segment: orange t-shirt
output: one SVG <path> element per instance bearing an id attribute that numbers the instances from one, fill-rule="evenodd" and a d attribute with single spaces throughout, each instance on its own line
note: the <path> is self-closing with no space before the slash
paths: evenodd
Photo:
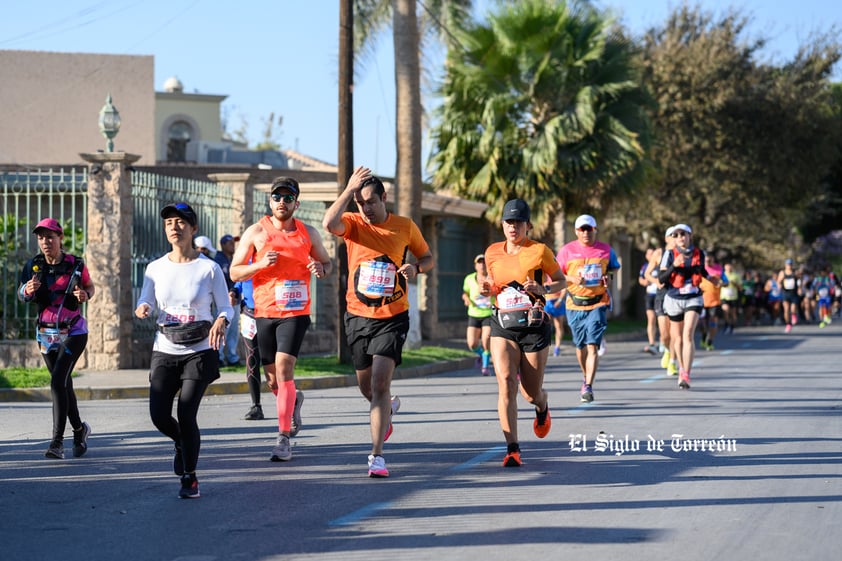
<path id="1" fill-rule="evenodd" d="M 278 251 L 279 255 L 275 264 L 259 271 L 253 275 L 252 279 L 254 291 L 255 317 L 268 318 L 284 318 L 310 314 L 310 295 L 311 273 L 307 267 L 312 245 L 306 226 L 298 220 L 294 219 L 296 229 L 290 233 L 276 228 L 269 217 L 265 216 L 259 221 L 266 234 L 266 242 L 254 257 L 255 261 L 259 260 L 270 250 Z"/>
<path id="2" fill-rule="evenodd" d="M 513 281 L 523 284 L 528 278 L 535 280 L 535 271 L 542 270 L 543 276 L 536 281 L 544 284 L 544 278 L 548 278 L 560 270 L 559 266 L 552 251 L 545 244 L 527 239 L 521 251 L 513 256 L 505 252 L 505 241 L 492 244 L 485 250 L 485 259 L 489 275 L 494 281 L 495 286 L 499 289 Z"/>
<path id="3" fill-rule="evenodd" d="M 346 212 L 341 217 L 346 231 L 343 236 L 347 244 L 349 273 L 346 295 L 347 311 L 354 315 L 371 318 L 382 319 L 393 317 L 409 309 L 406 279 L 396 271 L 406 262 L 407 250 L 417 258 L 427 253 L 429 248 L 418 227 L 411 219 L 390 213 L 385 222 L 376 225 L 368 224 L 359 213 Z"/>

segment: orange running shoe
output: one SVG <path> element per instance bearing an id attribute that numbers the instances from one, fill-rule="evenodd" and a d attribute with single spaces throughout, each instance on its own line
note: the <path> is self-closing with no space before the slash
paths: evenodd
<path id="1" fill-rule="evenodd" d="M 542 415 L 536 411 L 536 418 L 533 423 L 533 430 L 535 435 L 539 438 L 543 438 L 547 436 L 551 428 L 551 417 L 548 405 L 545 413 Z M 543 422 L 539 421 L 541 416 L 544 416 Z"/>
<path id="2" fill-rule="evenodd" d="M 521 456 L 520 455 L 520 451 L 514 451 L 506 454 L 503 461 L 503 467 L 520 467 L 522 464 Z"/>

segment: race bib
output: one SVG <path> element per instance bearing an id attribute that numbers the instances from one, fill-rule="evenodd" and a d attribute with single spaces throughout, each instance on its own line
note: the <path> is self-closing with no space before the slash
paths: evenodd
<path id="1" fill-rule="evenodd" d="M 507 287 L 497 295 L 497 307 L 499 311 L 507 312 L 521 310 L 527 310 L 532 307 L 532 302 L 527 294 L 512 287 Z"/>
<path id="2" fill-rule="evenodd" d="M 579 269 L 580 276 L 584 279 L 584 286 L 590 287 L 599 286 L 602 282 L 603 272 L 601 263 L 589 263 Z"/>
<path id="3" fill-rule="evenodd" d="M 254 318 L 249 316 L 245 314 L 240 314 L 240 332 L 243 337 L 250 340 L 254 339 L 257 333 L 256 322 Z"/>
<path id="4" fill-rule="evenodd" d="M 794 290 L 796 287 L 796 279 L 792 278 L 784 278 L 783 285 L 785 290 Z"/>
<path id="5" fill-rule="evenodd" d="M 475 307 L 482 309 L 489 309 L 492 305 L 491 301 L 491 297 L 480 294 L 473 299 Z"/>
<path id="6" fill-rule="evenodd" d="M 684 285 L 678 289 L 679 294 L 686 295 L 692 294 L 696 294 L 699 292 L 699 288 L 690 283 Z"/>
<path id="7" fill-rule="evenodd" d="M 304 310 L 309 300 L 309 295 L 307 283 L 303 280 L 284 280 L 275 285 L 275 304 L 277 309 L 281 311 L 299 311 Z"/>
<path id="8" fill-rule="evenodd" d="M 369 261 L 361 264 L 357 290 L 367 297 L 372 297 L 376 298 L 392 296 L 394 292 L 396 281 L 397 268 L 395 264 L 379 261 Z"/>
<path id="9" fill-rule="evenodd" d="M 818 297 L 822 299 L 826 299 L 830 296 L 830 292 L 828 287 L 823 287 L 818 288 Z"/>
<path id="10" fill-rule="evenodd" d="M 198 314 L 196 309 L 188 306 L 169 306 L 164 308 L 163 313 L 158 316 L 158 323 L 161 325 L 169 325 L 177 323 L 188 323 L 196 321 Z"/>

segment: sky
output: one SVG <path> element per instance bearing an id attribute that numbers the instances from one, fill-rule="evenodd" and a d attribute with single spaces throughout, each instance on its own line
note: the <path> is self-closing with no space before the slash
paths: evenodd
<path id="1" fill-rule="evenodd" d="M 239 2 L 212 0 L 45 0 L 38 2 L 3 2 L 0 49 L 155 56 L 155 91 L 161 91 L 168 77 L 179 77 L 187 93 L 228 95 L 222 106 L 229 132 L 245 127 L 251 144 L 261 140 L 265 120 L 273 113 L 284 118 L 276 139 L 283 146 L 330 163 L 337 162 L 339 1 L 333 0 L 247 0 Z M 354 165 L 366 165 L 382 176 L 393 177 L 395 166 L 395 123 L 394 75 L 391 34 L 380 36 L 375 55 L 366 58 L 357 66 L 354 87 Z M 834 24 L 842 30 L 842 2 L 835 0 L 801 0 L 796 3 L 773 0 L 699 0 L 702 7 L 719 14 L 736 4 L 754 18 L 749 32 L 771 39 L 764 56 L 777 63 L 792 59 L 800 45 L 815 31 L 829 31 Z M 674 0 L 595 0 L 594 4 L 615 14 L 635 36 L 665 21 L 670 10 L 681 3 Z M 482 19 L 494 2 L 475 0 L 475 16 Z M 426 59 L 435 77 L 443 56 L 435 51 Z M 436 105 L 431 86 L 425 88 L 425 109 Z M 837 65 L 835 78 L 842 81 L 842 73 Z M 423 155 L 426 161 L 430 146 L 424 146 Z"/>

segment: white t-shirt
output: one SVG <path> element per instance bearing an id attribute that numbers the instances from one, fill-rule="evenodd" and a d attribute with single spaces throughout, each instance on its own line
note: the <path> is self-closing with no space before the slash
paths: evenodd
<path id="1" fill-rule="evenodd" d="M 230 303 L 227 286 L 222 270 L 217 263 L 203 255 L 192 261 L 185 263 L 176 263 L 171 261 L 167 254 L 147 265 L 142 290 L 137 305 L 146 304 L 158 312 L 156 323 L 160 325 L 171 323 L 184 323 L 194 321 L 214 321 L 219 317 L 233 318 L 234 311 Z M 210 345 L 207 339 L 191 345 L 174 344 L 159 331 L 156 334 L 153 350 L 176 355 L 188 354 L 209 349 Z M 219 311 L 216 317 L 212 312 L 212 305 Z"/>

